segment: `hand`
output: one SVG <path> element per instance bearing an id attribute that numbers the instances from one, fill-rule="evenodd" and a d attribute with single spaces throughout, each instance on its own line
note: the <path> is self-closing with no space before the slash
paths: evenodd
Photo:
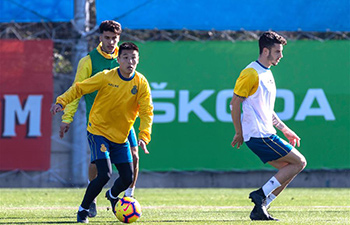
<path id="1" fill-rule="evenodd" d="M 139 146 L 144 150 L 145 154 L 149 154 L 149 150 L 148 152 L 146 144 L 141 138 L 139 141 L 138 139 L 138 146 Z"/>
<path id="2" fill-rule="evenodd" d="M 237 143 L 237 148 L 238 150 L 243 143 L 243 136 L 241 134 L 237 134 L 237 132 L 234 137 L 232 142 L 231 143 L 232 147 L 236 147 L 235 146 Z"/>
<path id="3" fill-rule="evenodd" d="M 281 130 L 286 138 L 288 139 L 290 144 L 294 147 L 297 145 L 297 147 L 300 147 L 300 140 L 301 140 L 293 131 L 288 128 Z"/>
<path id="4" fill-rule="evenodd" d="M 61 139 L 62 138 L 64 137 L 64 133 L 67 133 L 68 129 L 69 131 L 70 125 L 71 124 L 67 123 L 61 122 L 60 127 L 59 135 Z"/>
<path id="5" fill-rule="evenodd" d="M 52 106 L 50 110 L 51 114 L 54 115 L 57 113 L 62 111 L 62 109 L 61 105 L 57 104 L 56 104 L 52 105 Z"/>

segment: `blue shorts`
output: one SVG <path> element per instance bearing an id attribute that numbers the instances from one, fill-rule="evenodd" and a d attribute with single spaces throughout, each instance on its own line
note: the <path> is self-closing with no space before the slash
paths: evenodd
<path id="1" fill-rule="evenodd" d="M 276 135 L 271 135 L 270 137 L 264 138 L 250 138 L 250 140 L 246 142 L 245 142 L 250 149 L 260 158 L 263 163 L 270 161 L 276 160 L 288 154 L 293 148 L 290 144 L 280 138 Z"/>
<path id="2" fill-rule="evenodd" d="M 133 126 L 130 131 L 128 136 L 128 140 L 130 144 L 130 147 L 136 147 L 137 145 L 137 140 L 134 128 Z"/>
<path id="3" fill-rule="evenodd" d="M 89 132 L 87 132 L 87 135 L 90 148 L 91 152 L 91 162 L 93 162 L 99 159 L 110 159 L 112 164 L 114 164 L 133 162 L 131 154 L 130 145 L 128 141 L 122 144 L 115 143 L 110 141 L 106 138 L 102 136 L 92 134 Z"/>

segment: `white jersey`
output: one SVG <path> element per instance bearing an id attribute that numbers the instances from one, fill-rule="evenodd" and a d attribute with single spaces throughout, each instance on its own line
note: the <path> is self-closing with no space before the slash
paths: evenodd
<path id="1" fill-rule="evenodd" d="M 243 112 L 241 120 L 243 133 L 243 137 L 245 142 L 250 140 L 251 137 L 255 137 L 259 138 L 263 137 L 267 137 L 277 133 L 273 126 L 273 118 L 274 106 L 276 95 L 276 88 L 273 75 L 270 69 L 263 66 L 258 61 L 254 61 L 247 66 L 241 73 L 239 79 L 238 77 L 234 91 L 234 93 L 239 96 L 246 98 L 242 103 L 242 108 Z"/>

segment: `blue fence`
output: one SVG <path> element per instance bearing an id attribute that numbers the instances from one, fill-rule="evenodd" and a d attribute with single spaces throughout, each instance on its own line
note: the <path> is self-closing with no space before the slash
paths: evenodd
<path id="1" fill-rule="evenodd" d="M 49 22 L 66 22 L 71 20 L 74 16 L 74 0 L 17 0 L 0 0 L 0 22 L 42 22 L 40 21 Z"/>
<path id="2" fill-rule="evenodd" d="M 292 0 L 286 1 L 264 0 L 246 0 L 242 1 L 226 0 L 199 0 L 195 1 L 181 0 L 137 0 L 101 1 L 97 0 L 96 5 L 98 22 L 108 19 L 114 19 L 118 21 L 125 27 L 132 29 L 182 29 L 209 30 L 213 29 L 218 30 L 265 30 L 272 29 L 278 31 L 295 31 L 299 30 L 308 31 L 350 31 L 350 0 L 336 0 L 332 1 L 328 0 Z"/>
<path id="3" fill-rule="evenodd" d="M 96 0 L 97 20 L 98 23 L 107 19 L 114 19 L 120 22 L 125 28 L 134 29 L 180 29 L 209 30 L 213 29 L 218 30 L 266 30 L 270 29 L 278 31 L 295 31 L 299 30 L 308 31 L 350 31 L 350 0 L 336 0 L 332 1 L 328 0 L 292 0 L 286 1 L 264 0 L 246 0 L 242 1 L 228 0 L 190 0 Z M 35 22 L 46 21 L 59 22 L 70 21 L 74 16 L 74 0 L 28 0 L 24 1 L 16 0 L 0 0 L 0 22 Z"/>

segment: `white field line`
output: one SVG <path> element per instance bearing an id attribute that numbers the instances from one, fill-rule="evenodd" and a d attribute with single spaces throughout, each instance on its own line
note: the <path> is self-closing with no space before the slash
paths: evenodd
<path id="1" fill-rule="evenodd" d="M 183 205 L 183 206 L 179 205 L 181 206 L 144 206 L 141 208 L 146 209 L 196 209 L 194 208 L 203 209 L 250 209 L 253 207 L 251 206 L 187 206 Z M 54 206 L 50 207 L 38 206 L 29 207 L 25 206 L 21 207 L 11 206 L 0 206 L 1 211 L 2 210 L 44 210 L 42 209 L 48 210 L 75 209 L 79 208 L 76 206 Z M 350 206 L 273 206 L 274 209 L 291 209 L 296 208 L 301 209 L 335 209 L 337 208 L 350 209 Z M 96 208 L 100 209 L 98 210 L 110 209 L 110 206 L 100 206 Z"/>

